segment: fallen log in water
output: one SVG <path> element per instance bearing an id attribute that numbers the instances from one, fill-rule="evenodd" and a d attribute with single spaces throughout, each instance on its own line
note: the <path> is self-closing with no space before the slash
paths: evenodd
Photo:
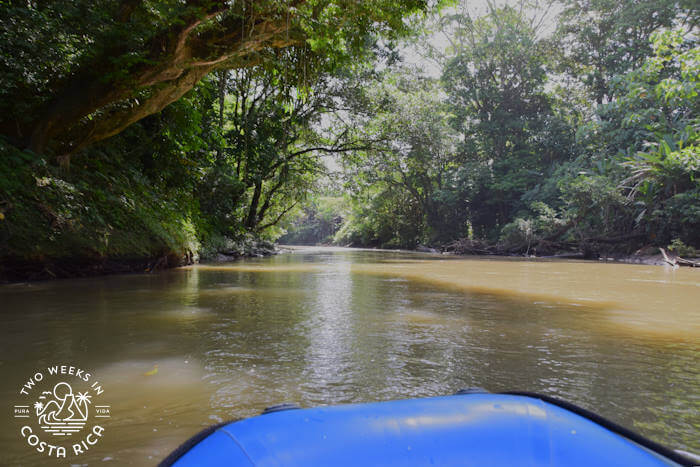
<path id="1" fill-rule="evenodd" d="M 465 238 L 463 239 L 456 240 L 445 246 L 444 251 L 448 251 L 460 255 L 486 255 L 503 254 L 496 246 L 487 244 L 486 242 L 479 240 L 474 240 Z"/>
<path id="2" fill-rule="evenodd" d="M 676 268 L 680 266 L 700 267 L 700 262 L 685 259 L 678 256 L 672 256 L 668 255 L 664 248 L 658 248 L 661 252 L 665 262 L 672 266 Z"/>
<path id="3" fill-rule="evenodd" d="M 700 267 L 700 261 L 693 261 L 678 257 L 677 260 L 678 264 L 681 265 L 693 267 Z"/>

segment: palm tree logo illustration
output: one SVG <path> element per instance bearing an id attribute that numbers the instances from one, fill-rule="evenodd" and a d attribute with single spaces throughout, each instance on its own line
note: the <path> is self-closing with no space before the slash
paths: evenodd
<path id="1" fill-rule="evenodd" d="M 59 382 L 54 386 L 53 391 L 44 391 L 35 403 L 34 408 L 40 424 L 43 430 L 56 436 L 68 436 L 81 430 L 87 421 L 88 417 L 88 407 L 91 402 L 91 397 L 87 392 L 74 394 L 72 387 L 67 382 Z"/>

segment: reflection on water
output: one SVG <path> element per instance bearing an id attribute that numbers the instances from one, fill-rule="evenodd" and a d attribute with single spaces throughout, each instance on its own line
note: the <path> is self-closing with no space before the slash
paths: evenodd
<path id="1" fill-rule="evenodd" d="M 188 436 L 207 425 L 224 420 L 254 415 L 270 405 L 288 400 L 306 406 L 448 394 L 462 387 L 479 386 L 495 391 L 516 390 L 538 391 L 571 400 L 673 447 L 700 452 L 700 386 L 699 271 L 573 262 L 527 262 L 444 259 L 403 253 L 318 249 L 224 265 L 200 266 L 152 275 L 137 275 L 0 286 L 0 304 L 3 321 L 0 395 L 9 413 L 26 376 L 35 369 L 57 362 L 74 363 L 99 375 L 112 406 L 112 417 L 99 447 L 82 457 L 81 462 L 153 465 Z M 0 429 L 3 462 L 34 465 L 46 460 L 26 446 L 13 419 Z M 158 364 L 158 373 L 148 374 Z"/>

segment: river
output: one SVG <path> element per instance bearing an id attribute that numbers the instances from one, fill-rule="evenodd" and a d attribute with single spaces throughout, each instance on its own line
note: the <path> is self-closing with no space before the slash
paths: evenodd
<path id="1" fill-rule="evenodd" d="M 33 465 L 46 461 L 18 434 L 21 423 L 10 415 L 29 374 L 53 364 L 75 365 L 98 376 L 112 410 L 99 443 L 80 457 L 80 464 L 154 465 L 181 442 L 205 426 L 225 420 L 255 415 L 267 406 L 282 402 L 295 402 L 303 407 L 450 394 L 461 388 L 477 386 L 493 391 L 526 390 L 557 396 L 593 410 L 670 447 L 700 453 L 700 270 L 637 265 L 447 257 L 409 253 L 307 247 L 276 256 L 215 265 L 199 265 L 148 275 L 127 275 L 0 286 L 1 333 L 0 392 L 8 418 L 0 429 L 3 463 Z"/>

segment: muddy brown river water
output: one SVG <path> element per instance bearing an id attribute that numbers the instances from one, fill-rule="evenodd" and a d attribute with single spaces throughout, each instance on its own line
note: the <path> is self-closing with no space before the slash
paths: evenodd
<path id="1" fill-rule="evenodd" d="M 409 253 L 319 248 L 306 248 L 273 257 L 216 265 L 200 265 L 149 275 L 129 275 L 0 286 L 0 374 L 0 396 L 6 409 L 0 435 L 2 465 L 154 465 L 185 439 L 205 426 L 225 420 L 255 415 L 268 406 L 285 401 L 310 406 L 450 394 L 463 387 L 479 386 L 492 391 L 521 390 L 535 391 L 567 399 L 674 448 L 700 453 L 700 270 L 617 264 L 442 257 Z M 110 406 L 110 417 L 101 418 L 102 436 L 81 455 L 56 462 L 36 450 L 19 432 L 32 418 L 39 390 L 20 391 L 35 372 L 42 372 L 48 385 L 47 367 L 59 364 L 72 365 L 89 373 L 104 391 L 88 401 L 91 411 L 99 403 Z M 85 431 L 66 435 L 57 444 L 85 439 Z M 17 418 L 16 405 L 28 405 L 31 418 Z M 58 438 L 33 427 L 43 441 Z"/>

